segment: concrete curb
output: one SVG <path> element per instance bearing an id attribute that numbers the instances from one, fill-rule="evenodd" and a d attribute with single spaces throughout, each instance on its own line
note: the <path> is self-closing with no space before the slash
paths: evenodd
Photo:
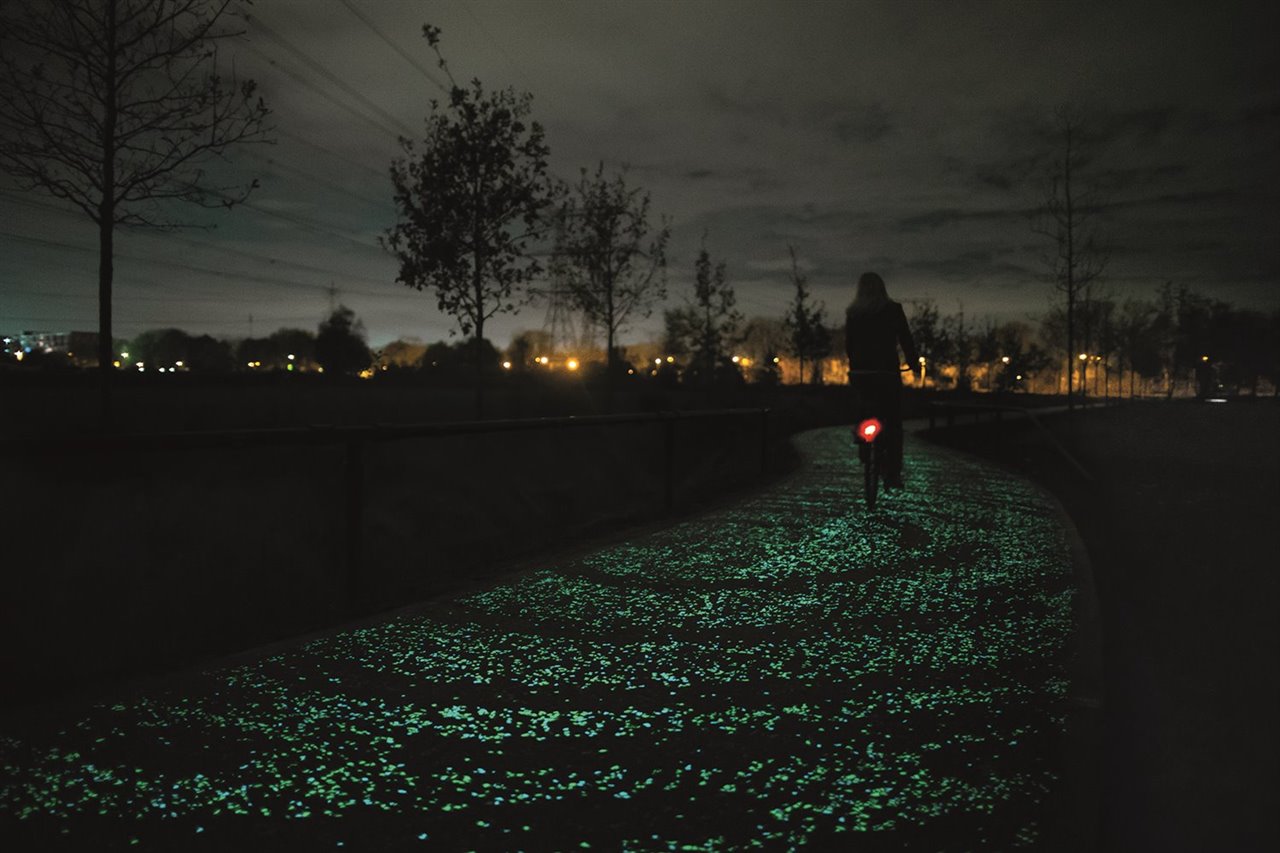
<path id="1" fill-rule="evenodd" d="M 1090 558 L 1074 522 L 1056 496 L 1035 484 L 1056 509 L 1072 556 L 1074 580 L 1077 590 L 1073 603 L 1073 614 L 1076 628 L 1068 668 L 1069 683 L 1066 714 L 1066 729 L 1060 740 L 1061 757 L 1064 775 L 1038 848 L 1045 851 L 1094 851 L 1099 849 L 1101 794 L 1101 745 L 1104 704 L 1103 655 L 1103 627 Z"/>
<path id="2" fill-rule="evenodd" d="M 1059 739 L 1059 757 L 1063 778 L 1047 811 L 1046 822 L 1034 849 L 1051 853 L 1079 853 L 1099 850 L 1101 798 L 1101 744 L 1104 707 L 1103 626 L 1092 566 L 1085 544 L 1074 522 L 1057 496 L 1040 484 L 1011 469 L 998 466 L 986 459 L 957 449 L 930 443 L 933 448 L 964 455 L 982 464 L 997 467 L 1018 477 L 1031 486 L 1054 508 L 1071 555 L 1076 593 L 1073 602 L 1074 633 L 1067 666 L 1069 684 L 1066 702 L 1065 730 Z M 905 424 L 908 433 L 923 433 L 928 421 L 916 420 Z"/>

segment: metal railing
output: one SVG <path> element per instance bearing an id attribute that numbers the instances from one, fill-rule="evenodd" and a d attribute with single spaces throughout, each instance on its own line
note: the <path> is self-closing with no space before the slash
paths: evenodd
<path id="1" fill-rule="evenodd" d="M 302 427 L 186 432 L 116 434 L 107 433 L 59 436 L 11 437 L 0 439 L 0 457 L 94 455 L 121 452 L 144 452 L 282 446 L 337 445 L 344 446 L 343 493 L 345 590 L 347 602 L 354 602 L 359 592 L 363 547 L 365 445 L 423 438 L 514 432 L 655 424 L 663 428 L 663 505 L 665 514 L 675 509 L 675 487 L 676 425 L 683 422 L 730 418 L 756 418 L 760 437 L 759 473 L 762 477 L 769 471 L 770 409 L 747 408 L 692 411 L 519 419 L 359 426 L 311 425 Z"/>
<path id="2" fill-rule="evenodd" d="M 929 430 L 932 434 L 937 428 L 938 417 L 942 417 L 947 428 L 955 427 L 958 416 L 967 414 L 973 416 L 973 422 L 978 423 L 984 416 L 997 423 L 1002 422 L 1004 413 L 1009 413 L 1023 416 L 1041 433 L 1068 464 L 1087 481 L 1093 482 L 1094 478 L 1090 472 L 1082 466 L 1050 430 L 1042 423 L 1035 410 L 1025 407 L 1002 404 L 975 403 L 971 402 L 961 403 L 938 401 L 931 401 L 928 412 Z M 1052 409 L 1053 412 L 1067 411 L 1066 407 Z M 1094 406 L 1100 404 L 1088 404 Z"/>

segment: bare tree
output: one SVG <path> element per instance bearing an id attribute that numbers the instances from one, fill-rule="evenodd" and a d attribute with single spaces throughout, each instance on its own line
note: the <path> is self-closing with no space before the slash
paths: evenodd
<path id="1" fill-rule="evenodd" d="M 958 300 L 958 314 L 945 316 L 942 321 L 942 326 L 949 344 L 949 355 L 956 368 L 955 388 L 959 391 L 971 391 L 971 370 L 974 356 L 975 336 L 972 326 L 966 322 L 963 301 Z"/>
<path id="2" fill-rule="evenodd" d="M 452 84 L 447 104 L 432 100 L 422 145 L 401 137 L 405 157 L 393 161 L 390 170 L 399 220 L 381 241 L 401 262 L 397 281 L 416 289 L 434 289 L 439 309 L 454 318 L 462 335 L 473 334 L 477 416 L 483 416 L 483 391 L 485 372 L 484 325 L 489 318 L 515 310 L 517 288 L 523 287 L 542 270 L 530 253 L 530 243 L 546 231 L 545 210 L 555 202 L 555 188 L 547 173 L 549 152 L 540 123 L 527 121 L 533 96 L 510 89 L 486 92 L 478 79 L 467 88 Z M 439 28 L 424 24 L 423 35 L 439 57 Z M 439 66 L 449 72 L 441 56 Z"/>
<path id="3" fill-rule="evenodd" d="M 166 202 L 177 201 L 208 207 L 228 207 L 245 198 L 254 187 L 217 186 L 203 168 L 235 143 L 265 140 L 267 110 L 252 81 L 219 75 L 218 47 L 244 32 L 223 25 L 234 16 L 231 0 L 63 0 L 54 4 L 25 1 L 7 4 L 0 55 L 0 166 L 26 189 L 38 189 L 78 206 L 99 228 L 99 323 L 98 364 L 101 381 L 101 425 L 111 427 L 113 239 L 116 225 L 164 228 L 179 227 Z"/>
<path id="4" fill-rule="evenodd" d="M 1052 240 L 1052 248 L 1046 258 L 1055 287 L 1064 294 L 1066 303 L 1066 343 L 1068 407 L 1073 409 L 1075 401 L 1072 362 L 1076 357 L 1076 303 L 1083 298 L 1087 301 L 1089 285 L 1103 272 L 1108 257 L 1098 237 L 1093 220 L 1101 204 L 1096 185 L 1085 184 L 1081 172 L 1088 165 L 1081 117 L 1076 109 L 1065 106 L 1057 109 L 1054 115 L 1056 137 L 1060 146 L 1050 168 L 1044 199 L 1033 231 Z"/>
<path id="5" fill-rule="evenodd" d="M 799 361 L 799 383 L 804 385 L 806 360 L 811 364 L 812 379 L 818 384 L 822 383 L 821 361 L 830 351 L 831 345 L 829 332 L 825 325 L 825 305 L 811 302 L 806 277 L 800 272 L 794 247 L 788 244 L 792 268 L 792 281 L 795 287 L 795 294 L 784 319 L 789 338 L 790 351 Z"/>
<path id="6" fill-rule="evenodd" d="M 611 400 L 617 364 L 617 335 L 634 315 L 648 317 L 655 302 L 665 299 L 665 248 L 670 236 L 670 225 L 664 220 L 656 230 L 649 224 L 650 193 L 627 187 L 624 173 L 606 179 L 602 162 L 593 176 L 582 168 L 579 182 L 569 192 L 559 208 L 552 268 L 567 286 L 577 307 L 606 333 L 606 385 Z"/>
<path id="7" fill-rule="evenodd" d="M 735 309 L 736 299 L 732 285 L 726 283 L 726 266 L 724 262 L 713 264 L 705 245 L 707 237 L 704 233 L 701 248 L 694 265 L 695 270 L 693 299 L 686 299 L 685 305 L 665 312 L 665 345 L 670 351 L 691 356 L 690 373 L 700 385 L 709 386 L 721 376 L 728 350 L 739 342 L 738 327 L 744 317 Z"/>

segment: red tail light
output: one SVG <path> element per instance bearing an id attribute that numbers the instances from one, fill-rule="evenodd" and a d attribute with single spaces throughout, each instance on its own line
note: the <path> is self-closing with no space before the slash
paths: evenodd
<path id="1" fill-rule="evenodd" d="M 882 428 L 881 422 L 874 418 L 868 418 L 860 423 L 858 427 L 858 434 L 862 441 L 873 442 L 878 435 Z"/>

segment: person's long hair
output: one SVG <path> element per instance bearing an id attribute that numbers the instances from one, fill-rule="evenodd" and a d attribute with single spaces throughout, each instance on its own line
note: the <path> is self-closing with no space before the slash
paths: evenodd
<path id="1" fill-rule="evenodd" d="M 868 272 L 861 275 L 856 286 L 855 296 L 848 309 L 849 314 L 869 314 L 878 312 L 890 302 L 883 279 L 877 273 Z"/>

